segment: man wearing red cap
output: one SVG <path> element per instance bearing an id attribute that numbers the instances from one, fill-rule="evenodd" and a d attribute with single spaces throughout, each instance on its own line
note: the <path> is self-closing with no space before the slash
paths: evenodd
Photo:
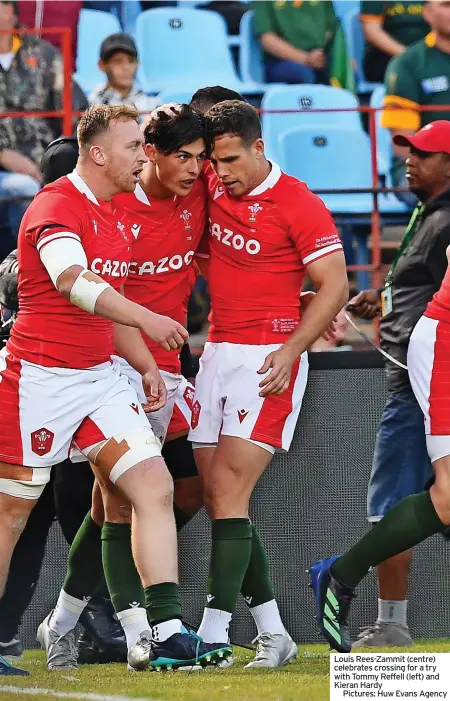
<path id="1" fill-rule="evenodd" d="M 352 646 L 347 625 L 349 607 L 355 588 L 370 569 L 408 550 L 435 533 L 442 532 L 450 523 L 450 410 L 450 314 L 450 275 L 447 271 L 446 251 L 450 244 L 450 121 L 438 121 L 428 124 L 412 136 L 395 136 L 395 143 L 410 150 L 406 163 L 406 176 L 410 191 L 423 203 L 415 210 L 382 291 L 365 291 L 350 301 L 357 314 L 365 318 L 373 318 L 379 309 L 381 314 L 380 333 L 382 347 L 395 360 L 387 362 L 386 371 L 389 394 L 378 431 L 368 496 L 369 518 L 375 525 L 360 541 L 343 556 L 314 563 L 311 570 L 319 627 L 331 646 L 341 652 L 349 652 Z M 355 647 L 412 645 L 407 626 L 389 618 L 389 610 L 399 611 L 403 602 L 404 624 L 406 624 L 406 601 L 380 601 L 378 622 L 360 636 Z M 407 555 L 403 563 L 390 565 L 399 578 L 397 589 L 403 587 L 402 598 L 406 600 L 406 583 L 410 559 Z M 429 491 L 423 490 L 430 470 L 429 459 L 432 463 L 437 479 Z"/>

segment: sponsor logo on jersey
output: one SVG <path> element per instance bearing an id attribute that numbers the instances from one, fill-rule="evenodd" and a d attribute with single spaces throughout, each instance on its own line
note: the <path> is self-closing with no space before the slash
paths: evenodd
<path id="1" fill-rule="evenodd" d="M 422 80 L 421 83 L 422 88 L 425 94 L 430 94 L 447 91 L 449 88 L 449 80 L 446 75 L 442 75 Z"/>
<path id="2" fill-rule="evenodd" d="M 142 225 L 134 224 L 131 227 L 131 232 L 134 238 L 137 239 L 138 236 Z"/>
<path id="3" fill-rule="evenodd" d="M 32 451 L 38 455 L 44 455 L 49 453 L 52 447 L 54 438 L 54 434 L 51 430 L 44 428 L 39 429 L 36 431 L 31 433 L 31 447 Z"/>
<path id="4" fill-rule="evenodd" d="M 117 228 L 120 232 L 124 238 L 124 239 L 128 241 L 127 234 L 126 236 L 125 229 L 125 225 L 121 222 L 117 222 Z"/>
<path id="5" fill-rule="evenodd" d="M 243 409 L 239 410 L 237 410 L 238 417 L 239 419 L 239 421 L 242 425 L 242 423 L 248 414 L 249 412 L 250 411 Z"/>
<path id="6" fill-rule="evenodd" d="M 100 258 L 95 258 L 92 262 L 90 268 L 93 272 L 100 275 L 125 278 L 128 274 L 128 265 L 125 261 L 109 260 L 104 260 Z"/>
<path id="7" fill-rule="evenodd" d="M 255 255 L 260 252 L 261 246 L 259 242 L 255 239 L 248 239 L 247 242 L 242 234 L 235 234 L 232 230 L 225 228 L 222 230 L 219 224 L 215 223 L 211 227 L 211 235 L 217 238 L 223 245 L 231 247 L 238 251 L 243 249 L 251 255 Z"/>
<path id="8" fill-rule="evenodd" d="M 185 209 L 180 215 L 180 219 L 184 220 L 185 226 L 185 230 L 187 231 L 191 231 L 190 220 L 192 217 L 192 213 Z"/>
<path id="9" fill-rule="evenodd" d="M 191 428 L 194 429 L 198 426 L 201 410 L 201 406 L 197 399 L 192 406 Z"/>
<path id="10" fill-rule="evenodd" d="M 258 204 L 260 203 L 256 203 L 252 205 L 247 206 L 250 212 L 249 222 L 253 222 L 252 223 L 256 222 L 256 216 L 263 208 Z"/>
<path id="11" fill-rule="evenodd" d="M 129 266 L 129 275 L 148 275 L 168 273 L 173 270 L 179 270 L 184 266 L 189 266 L 192 262 L 194 255 L 194 251 L 192 250 L 183 255 L 177 254 L 170 258 L 166 256 L 155 262 L 151 261 L 146 261 L 140 264 L 137 262 L 131 262 Z"/>
<path id="12" fill-rule="evenodd" d="M 217 186 L 215 192 L 213 196 L 213 199 L 214 201 L 222 195 L 224 194 L 224 188 L 220 186 Z"/>

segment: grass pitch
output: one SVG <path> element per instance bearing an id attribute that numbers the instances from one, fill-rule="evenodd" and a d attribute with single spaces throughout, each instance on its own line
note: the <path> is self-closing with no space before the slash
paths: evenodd
<path id="1" fill-rule="evenodd" d="M 252 653 L 236 648 L 234 652 L 234 666 L 227 670 L 212 670 L 191 672 L 145 673 L 129 673 L 124 665 L 80 666 L 77 672 L 48 672 L 43 652 L 28 651 L 20 665 L 31 673 L 31 677 L 0 677 L 0 701 L 140 701 L 329 701 L 329 653 L 326 645 L 299 646 L 298 659 L 288 666 L 279 670 L 247 670 L 243 667 L 252 657 Z M 450 641 L 433 640 L 417 642 L 413 652 L 450 652 Z"/>

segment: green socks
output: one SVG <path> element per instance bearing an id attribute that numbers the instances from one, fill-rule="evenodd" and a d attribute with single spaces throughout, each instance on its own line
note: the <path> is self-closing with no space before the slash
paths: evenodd
<path id="1" fill-rule="evenodd" d="M 113 605 L 116 612 L 121 612 L 127 609 L 145 608 L 145 599 L 143 587 L 133 559 L 131 544 L 131 526 L 127 524 L 120 524 L 105 522 L 101 533 L 102 543 L 102 555 L 104 572 Z"/>
<path id="2" fill-rule="evenodd" d="M 244 578 L 241 589 L 241 593 L 247 603 L 251 607 L 255 607 L 273 600 L 275 598 L 270 578 L 269 566 L 265 549 L 261 541 L 258 533 L 256 527 L 252 524 L 252 543 L 250 560 Z"/>
<path id="3" fill-rule="evenodd" d="M 231 518 L 229 519 L 220 519 L 212 521 L 212 543 L 211 560 L 208 584 L 208 600 L 207 607 L 232 613 L 235 608 L 252 553 L 252 527 L 248 518 Z"/>
<path id="4" fill-rule="evenodd" d="M 70 596 L 80 600 L 92 597 L 103 580 L 101 529 L 92 519 L 90 513 L 88 513 L 78 531 L 70 548 L 68 559 L 68 570 L 63 587 L 63 591 Z"/>
<path id="5" fill-rule="evenodd" d="M 445 526 L 438 517 L 431 499 L 430 493 L 427 491 L 405 498 L 398 504 L 352 548 L 334 563 L 331 569 L 332 575 L 341 583 L 350 587 L 355 587 L 364 577 L 368 573 L 369 569 L 394 556 L 409 549 L 425 540 L 429 537 L 445 529 Z"/>
<path id="6" fill-rule="evenodd" d="M 170 582 L 166 582 L 149 586 L 145 588 L 145 602 L 148 618 L 152 625 L 173 619 L 181 620 L 181 612 L 180 589 L 178 583 Z"/>

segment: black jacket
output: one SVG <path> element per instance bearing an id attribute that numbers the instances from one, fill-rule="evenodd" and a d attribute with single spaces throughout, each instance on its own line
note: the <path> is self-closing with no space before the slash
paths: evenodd
<path id="1" fill-rule="evenodd" d="M 17 250 L 14 250 L 6 257 L 4 261 L 0 263 L 0 304 L 13 312 L 16 312 L 18 308 L 17 291 L 17 273 L 18 269 L 17 254 Z"/>
<path id="2" fill-rule="evenodd" d="M 435 293 L 439 290 L 447 268 L 446 248 L 450 245 L 450 188 L 426 205 L 418 220 L 413 238 L 404 254 L 399 260 L 395 269 L 392 284 L 392 312 L 383 318 L 380 323 L 380 332 L 381 348 L 406 365 L 408 344 L 412 331 Z M 391 362 L 386 360 L 386 372 L 389 391 L 399 391 L 410 388 L 408 373 Z"/>

